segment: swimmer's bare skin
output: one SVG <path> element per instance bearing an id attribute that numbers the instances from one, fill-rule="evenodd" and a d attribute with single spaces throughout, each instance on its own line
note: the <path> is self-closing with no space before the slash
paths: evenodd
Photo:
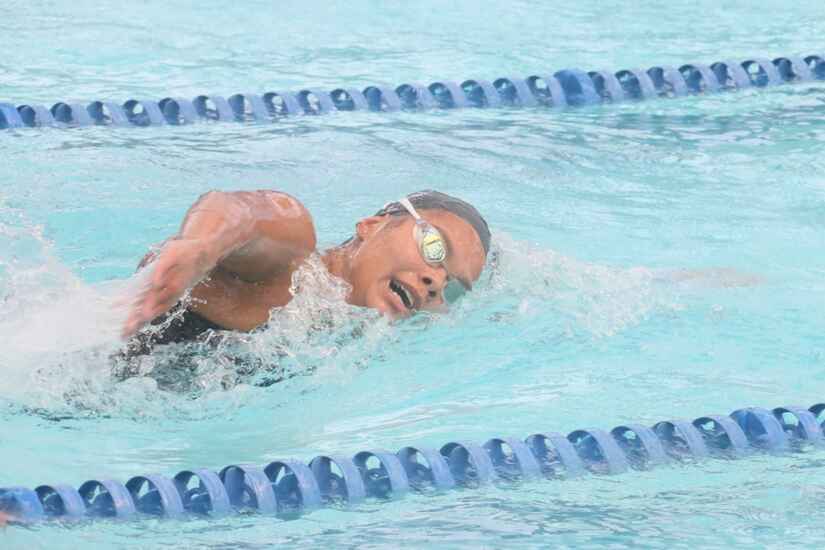
<path id="1" fill-rule="evenodd" d="M 152 263 L 154 268 L 146 287 L 134 298 L 121 336 L 128 337 L 173 307 L 190 287 L 194 300 L 190 308 L 203 317 L 228 329 L 249 331 L 266 322 L 273 307 L 285 305 L 292 297 L 289 291 L 292 274 L 316 248 L 316 234 L 310 214 L 296 198 L 276 191 L 211 192 L 201 196 L 188 212 L 178 233 L 164 244 L 158 253 L 146 255 L 142 264 Z M 325 251 L 322 258 L 328 270 L 353 286 L 347 301 L 354 305 L 373 308 L 393 318 L 407 316 L 412 313 L 389 287 L 391 281 L 404 286 L 414 300 L 413 309 L 434 309 L 443 304 L 442 291 L 449 277 L 455 277 L 468 286 L 479 277 L 485 263 L 485 253 L 479 237 L 466 221 L 448 211 L 420 210 L 422 217 L 443 231 L 450 253 L 445 266 L 431 266 L 424 261 L 412 236 L 413 220 L 410 216 L 371 216 L 357 222 L 355 237 L 344 245 Z"/>
<path id="2" fill-rule="evenodd" d="M 9 515 L 3 512 L 0 512 L 0 527 L 5 527 L 9 521 L 13 520 L 12 516 Z"/>

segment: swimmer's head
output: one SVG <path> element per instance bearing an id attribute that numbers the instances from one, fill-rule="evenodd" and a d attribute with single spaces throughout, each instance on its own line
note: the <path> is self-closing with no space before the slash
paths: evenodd
<path id="1" fill-rule="evenodd" d="M 387 204 L 374 215 L 363 219 L 356 224 L 356 234 L 350 243 L 349 275 L 348 279 L 353 288 L 350 298 L 351 303 L 377 309 L 391 317 L 406 317 L 416 310 L 439 310 L 468 290 L 481 274 L 490 245 L 490 231 L 484 219 L 472 205 L 460 199 L 435 191 L 428 190 L 408 195 L 404 200 Z"/>
<path id="2" fill-rule="evenodd" d="M 489 252 L 491 236 L 487 223 L 475 207 L 463 200 L 434 190 L 425 190 L 410 194 L 404 198 L 417 210 L 444 210 L 452 213 L 471 225 L 481 242 L 484 249 L 485 255 Z M 375 214 L 376 216 L 389 215 L 402 215 L 411 214 L 401 201 L 396 201 L 387 204 Z"/>

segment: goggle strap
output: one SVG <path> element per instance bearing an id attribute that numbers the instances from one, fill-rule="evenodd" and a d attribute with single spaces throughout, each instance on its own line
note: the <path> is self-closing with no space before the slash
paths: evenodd
<path id="1" fill-rule="evenodd" d="M 423 257 L 428 264 L 441 264 L 446 258 L 446 253 L 444 241 L 440 231 L 421 218 L 416 210 L 406 196 L 398 201 L 413 217 L 416 223 L 413 229 L 413 234 L 416 241 L 417 241 Z M 430 259 L 425 248 L 425 238 L 428 233 L 435 235 L 440 243 L 441 252 L 439 260 L 435 258 Z"/>
<path id="2" fill-rule="evenodd" d="M 407 197 L 401 198 L 399 202 L 413 217 L 417 222 L 422 221 L 421 217 Z"/>

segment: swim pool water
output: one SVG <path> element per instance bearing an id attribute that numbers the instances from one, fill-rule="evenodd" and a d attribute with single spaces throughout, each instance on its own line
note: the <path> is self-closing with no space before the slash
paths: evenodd
<path id="1" fill-rule="evenodd" d="M 137 474 L 316 454 L 531 433 L 728 411 L 749 404 L 811 403 L 822 399 L 823 211 L 822 83 L 780 89 L 569 111 L 514 110 L 348 115 L 285 121 L 270 126 L 200 125 L 190 128 L 4 132 L 0 192 L 0 294 L 5 311 L 0 321 L 1 485 L 83 481 L 98 475 L 124 479 Z M 9 5 L 1 38 L 4 98 L 29 101 L 252 90 L 314 84 L 319 86 L 526 73 L 541 68 L 615 68 L 815 51 L 822 6 L 772 4 L 756 14 L 747 3 L 670 3 L 666 14 L 653 3 L 548 6 L 524 2 L 502 6 L 352 3 L 315 18 L 298 4 L 229 6 L 155 2 L 126 6 L 29 2 Z M 247 351 L 265 356 L 285 343 L 289 369 L 315 368 L 314 374 L 262 389 L 242 385 L 223 390 L 226 367 L 219 356 L 200 365 L 197 396 L 156 391 L 151 376 L 118 384 L 109 379 L 108 355 L 118 344 L 107 302 L 148 246 L 174 231 L 187 205 L 207 189 L 277 187 L 300 197 L 314 214 L 322 244 L 335 244 L 350 234 L 355 220 L 409 191 L 431 186 L 469 199 L 488 217 L 501 252 L 501 265 L 454 313 L 392 326 L 334 303 L 309 308 L 335 316 L 334 330 L 306 334 L 315 319 L 286 310 L 278 327 L 247 344 Z M 5 531 L 9 545 L 263 547 L 275 541 L 332 546 L 472 546 L 533 545 L 765 546 L 821 544 L 821 451 L 702 464 L 567 482 L 543 482 L 364 505 L 352 511 L 323 510 L 291 523 L 256 515 L 208 521 L 49 526 Z M 669 270 L 726 268 L 715 276 L 675 283 L 662 279 Z"/>

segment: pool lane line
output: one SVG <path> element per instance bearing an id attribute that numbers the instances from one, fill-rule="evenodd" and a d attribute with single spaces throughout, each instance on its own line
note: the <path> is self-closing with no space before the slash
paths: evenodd
<path id="1" fill-rule="evenodd" d="M 600 70 L 586 72 L 576 69 L 542 72 L 524 77 L 507 76 L 491 80 L 469 79 L 462 81 L 439 80 L 429 84 L 405 83 L 397 86 L 371 85 L 364 88 L 343 87 L 328 91 L 310 87 L 295 91 L 273 90 L 262 93 L 238 93 L 227 97 L 211 94 L 188 98 L 168 96 L 159 100 L 133 98 L 121 103 L 110 101 L 60 101 L 52 105 L 0 103 L 0 129 L 20 129 L 34 127 L 68 128 L 89 126 L 138 127 L 192 124 L 211 121 L 227 122 L 272 123 L 282 118 L 353 111 L 391 112 L 396 111 L 425 111 L 436 109 L 518 107 L 559 109 L 570 107 L 693 95 L 754 88 L 766 88 L 788 83 L 825 80 L 825 56 L 815 55 L 747 59 L 741 62 L 728 60 L 707 64 L 691 63 L 678 66 L 655 66 L 648 69 Z"/>
<path id="2" fill-rule="evenodd" d="M 585 474 L 614 475 L 633 470 L 646 470 L 676 462 L 698 461 L 710 458 L 742 458 L 758 453 L 786 453 L 824 444 L 825 402 L 807 408 L 790 406 L 768 409 L 753 407 L 739 409 L 728 415 L 706 415 L 693 420 L 675 419 L 659 422 L 649 427 L 638 423 L 622 424 L 609 431 L 593 428 L 575 430 L 566 435 L 550 432 L 535 433 L 526 438 L 494 437 L 482 444 L 464 441 L 451 441 L 438 448 L 407 446 L 394 453 L 384 450 L 361 451 L 352 456 L 342 454 L 317 456 L 307 463 L 291 459 L 276 460 L 262 467 L 236 463 L 215 471 L 204 468 L 181 471 L 171 478 L 158 474 L 138 475 L 124 483 L 108 479 L 91 479 L 76 488 L 63 484 L 0 488 L 0 511 L 11 515 L 17 524 L 49 520 L 74 521 L 104 518 L 125 519 L 154 516 L 178 519 L 189 517 L 218 517 L 246 511 L 291 518 L 325 506 L 353 506 L 367 499 L 380 500 L 396 499 L 411 491 L 424 493 L 546 479 L 575 479 Z"/>

